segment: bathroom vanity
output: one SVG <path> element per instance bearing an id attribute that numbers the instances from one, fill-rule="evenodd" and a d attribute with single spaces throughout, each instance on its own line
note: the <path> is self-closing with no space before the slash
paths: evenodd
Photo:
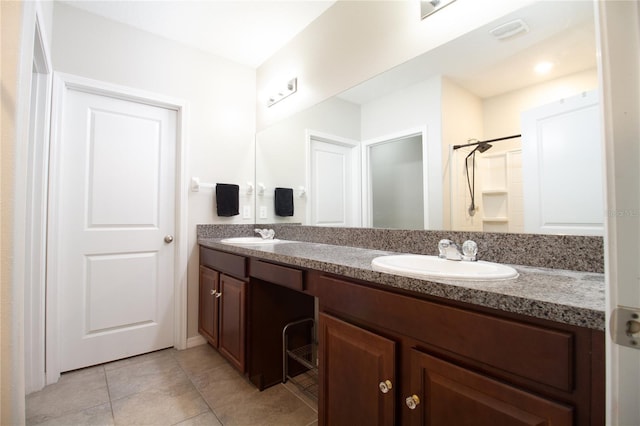
<path id="1" fill-rule="evenodd" d="M 463 424 L 486 425 L 511 424 L 595 425 L 604 423 L 604 321 L 601 274 L 518 267 L 519 278 L 501 282 L 431 282 L 372 271 L 371 259 L 391 252 L 295 241 L 247 247 L 221 243 L 219 238 L 200 238 L 201 285 L 200 331 L 225 357 L 261 389 L 279 382 L 282 377 L 282 327 L 294 319 L 318 317 L 319 425 Z M 295 344 L 308 344 L 308 332 L 292 336 Z M 215 309 L 219 310 L 218 336 L 216 340 Z M 230 291 L 230 308 L 224 301 Z"/>

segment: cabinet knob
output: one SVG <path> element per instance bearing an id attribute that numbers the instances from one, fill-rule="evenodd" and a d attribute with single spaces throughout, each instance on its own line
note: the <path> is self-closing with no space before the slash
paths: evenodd
<path id="1" fill-rule="evenodd" d="M 223 295 L 221 294 L 223 293 L 219 292 L 216 294 L 215 295 L 216 298 L 219 298 Z"/>
<path id="2" fill-rule="evenodd" d="M 217 291 L 215 289 L 211 289 L 210 292 L 211 295 L 214 296 L 216 295 Z"/>
<path id="3" fill-rule="evenodd" d="M 386 381 L 381 381 L 379 384 L 379 388 L 381 392 L 385 394 L 389 392 L 392 388 L 392 382 L 389 380 L 384 380 Z"/>
<path id="4" fill-rule="evenodd" d="M 420 404 L 420 400 L 418 396 L 414 394 L 413 396 L 407 397 L 405 401 L 408 408 L 412 410 L 415 410 L 418 405 Z"/>

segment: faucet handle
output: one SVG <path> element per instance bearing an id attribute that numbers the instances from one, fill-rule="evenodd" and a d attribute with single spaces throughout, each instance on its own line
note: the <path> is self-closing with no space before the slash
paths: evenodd
<path id="1" fill-rule="evenodd" d="M 463 260 L 470 261 L 476 261 L 476 256 L 478 251 L 478 247 L 476 243 L 472 240 L 468 240 L 463 243 L 462 248 Z"/>
<path id="2" fill-rule="evenodd" d="M 439 258 L 445 258 L 446 260 L 446 251 L 448 248 L 452 243 L 452 241 L 448 239 L 441 239 L 438 244 L 439 256 Z"/>
<path id="3" fill-rule="evenodd" d="M 253 232 L 260 234 L 260 236 L 264 239 L 273 239 L 275 235 L 275 231 L 272 229 L 266 229 L 268 228 L 262 229 L 257 228 L 253 230 L 255 231 Z"/>

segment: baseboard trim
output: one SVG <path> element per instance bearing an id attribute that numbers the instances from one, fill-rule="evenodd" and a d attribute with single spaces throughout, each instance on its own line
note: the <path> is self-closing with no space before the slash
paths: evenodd
<path id="1" fill-rule="evenodd" d="M 207 342 L 204 337 L 198 334 L 198 335 L 191 337 L 187 338 L 187 348 L 190 348 L 202 345 L 207 343 Z"/>

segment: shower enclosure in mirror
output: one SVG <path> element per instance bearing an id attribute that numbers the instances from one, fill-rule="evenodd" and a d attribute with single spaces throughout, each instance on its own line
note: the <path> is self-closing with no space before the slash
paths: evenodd
<path id="1" fill-rule="evenodd" d="M 602 235 L 603 214 L 601 145 L 599 129 L 585 127 L 599 121 L 591 116 L 598 110 L 597 89 L 598 81 L 593 10 L 591 2 L 539 1 L 463 36 L 257 133 L 256 141 L 256 184 L 268 189 L 255 197 L 259 223 L 288 222 L 318 225 L 411 228 Z M 372 142 L 392 141 L 394 136 L 421 133 L 423 148 L 403 157 L 415 166 L 410 177 L 403 171 L 391 171 L 385 161 L 404 156 L 389 145 L 386 153 L 368 155 Z M 274 216 L 272 189 L 278 185 L 295 189 L 295 216 L 283 217 Z M 588 113 L 559 113 L 538 117 L 531 126 L 524 123 L 540 108 L 571 104 L 574 99 L 589 99 Z M 476 154 L 473 165 L 467 157 L 471 149 L 452 150 L 454 145 L 520 134 L 524 136 L 491 144 L 491 150 Z M 524 30 L 512 33 L 491 31 L 516 21 L 525 23 Z M 533 73 L 533 67 L 543 59 L 554 65 L 546 75 Z M 470 214 L 471 194 L 467 170 L 475 172 L 474 210 Z M 409 190 L 415 191 L 404 202 L 396 198 Z M 331 152 L 322 147 L 320 143 L 329 143 Z M 393 212 L 383 210 L 397 206 Z"/>

